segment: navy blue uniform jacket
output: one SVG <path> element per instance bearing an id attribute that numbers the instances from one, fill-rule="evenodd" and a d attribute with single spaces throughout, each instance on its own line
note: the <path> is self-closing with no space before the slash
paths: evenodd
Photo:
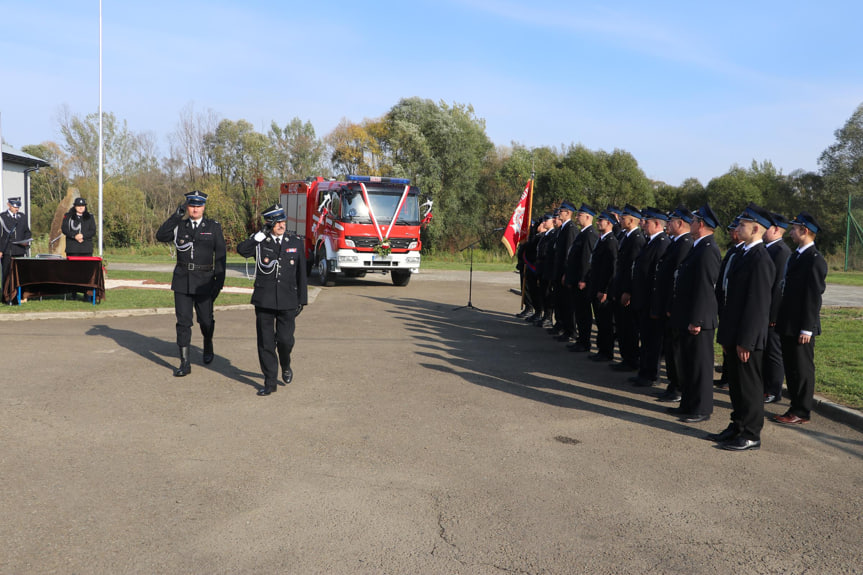
<path id="1" fill-rule="evenodd" d="M 260 244 L 252 237 L 240 243 L 237 247 L 238 253 L 245 257 L 256 257 L 257 265 L 254 287 L 251 303 L 256 306 L 273 310 L 292 310 L 308 304 L 305 249 L 303 240 L 297 236 L 284 234 L 280 250 L 277 243 L 268 235 Z"/>

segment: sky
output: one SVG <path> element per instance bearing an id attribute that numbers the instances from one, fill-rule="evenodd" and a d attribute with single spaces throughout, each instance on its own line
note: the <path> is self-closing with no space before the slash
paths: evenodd
<path id="1" fill-rule="evenodd" d="M 486 133 L 497 146 L 558 147 L 580 144 L 594 150 L 631 152 L 649 178 L 677 186 L 692 176 L 705 184 L 734 167 L 769 161 L 784 173 L 818 170 L 818 157 L 863 100 L 863 34 L 863 3 L 851 0 L 686 2 L 675 0 L 592 2 L 573 0 L 494 1 L 490 0 L 331 1 L 259 0 L 102 0 L 103 110 L 126 122 L 133 132 L 152 132 L 164 157 L 183 110 L 234 120 L 246 119 L 264 134 L 273 121 L 284 127 L 295 117 L 311 122 L 320 138 L 344 119 L 354 122 L 381 117 L 402 98 L 417 97 L 450 104 L 469 104 L 486 124 Z M 50 140 L 60 143 L 59 120 L 64 110 L 82 117 L 99 110 L 99 0 L 0 1 L 0 129 L 5 142 L 17 148 Z"/>

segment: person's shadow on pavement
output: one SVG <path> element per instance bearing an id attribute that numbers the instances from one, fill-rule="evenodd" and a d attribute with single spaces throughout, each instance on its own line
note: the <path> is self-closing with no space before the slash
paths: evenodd
<path id="1" fill-rule="evenodd" d="M 120 346 L 138 355 L 143 358 L 167 369 L 172 371 L 177 366 L 163 359 L 177 354 L 177 347 L 175 343 L 167 341 L 128 330 L 118 329 L 105 325 L 94 325 L 85 334 L 89 336 L 101 336 L 112 340 Z M 193 364 L 194 368 L 208 369 L 234 380 L 257 389 L 262 389 L 263 385 L 255 382 L 249 377 L 261 377 L 258 373 L 245 371 L 233 366 L 228 359 L 217 355 L 212 363 L 208 365 Z M 197 351 L 200 358 L 200 350 Z"/>

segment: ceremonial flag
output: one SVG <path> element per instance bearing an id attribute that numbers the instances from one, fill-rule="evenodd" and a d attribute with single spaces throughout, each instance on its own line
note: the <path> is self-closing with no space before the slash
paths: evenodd
<path id="1" fill-rule="evenodd" d="M 533 180 L 529 180 L 527 183 L 501 240 L 511 257 L 515 255 L 519 243 L 527 240 L 530 229 L 532 202 Z"/>

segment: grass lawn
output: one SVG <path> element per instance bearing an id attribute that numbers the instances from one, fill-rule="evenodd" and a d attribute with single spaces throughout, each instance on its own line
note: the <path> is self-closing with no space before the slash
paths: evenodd
<path id="1" fill-rule="evenodd" d="M 863 308 L 822 308 L 822 335 L 817 337 L 815 347 L 816 377 L 816 392 L 849 407 L 863 408 L 863 357 L 858 346 L 863 339 Z"/>

